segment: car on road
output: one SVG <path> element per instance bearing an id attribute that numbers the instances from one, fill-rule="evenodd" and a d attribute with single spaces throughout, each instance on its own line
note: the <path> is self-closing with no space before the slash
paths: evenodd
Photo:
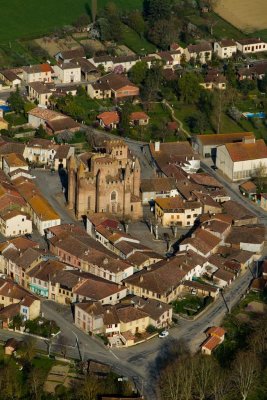
<path id="1" fill-rule="evenodd" d="M 169 334 L 169 332 L 165 330 L 163 331 L 159 334 L 159 338 L 164 338 L 168 336 Z"/>

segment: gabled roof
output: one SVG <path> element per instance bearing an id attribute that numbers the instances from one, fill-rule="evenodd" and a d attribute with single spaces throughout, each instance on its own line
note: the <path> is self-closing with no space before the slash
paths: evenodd
<path id="1" fill-rule="evenodd" d="M 225 145 L 226 148 L 229 154 L 229 155 L 233 162 L 237 162 L 251 160 L 266 159 L 267 157 L 267 147 L 263 139 L 260 139 L 255 141 L 255 143 L 229 143 Z"/>

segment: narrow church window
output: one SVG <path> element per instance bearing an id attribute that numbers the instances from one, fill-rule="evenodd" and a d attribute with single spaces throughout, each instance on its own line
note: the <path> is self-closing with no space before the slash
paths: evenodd
<path id="1" fill-rule="evenodd" d="M 133 211 L 133 205 L 131 205 L 131 211 Z"/>
<path id="2" fill-rule="evenodd" d="M 90 211 L 91 200 L 91 198 L 89 195 L 88 200 L 87 207 Z"/>
<path id="3" fill-rule="evenodd" d="M 111 201 L 116 201 L 116 193 L 114 190 L 111 194 Z"/>

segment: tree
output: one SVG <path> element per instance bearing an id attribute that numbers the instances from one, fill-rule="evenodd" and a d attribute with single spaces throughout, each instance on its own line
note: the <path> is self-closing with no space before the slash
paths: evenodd
<path id="1" fill-rule="evenodd" d="M 163 78 L 162 71 L 162 67 L 159 65 L 154 65 L 153 67 L 148 70 L 144 83 L 143 90 L 142 94 L 144 99 L 149 102 L 150 101 L 155 99 L 157 94 L 159 91 Z"/>
<path id="2" fill-rule="evenodd" d="M 255 180 L 258 189 L 261 193 L 264 189 L 264 187 L 266 179 L 267 173 L 267 169 L 265 165 L 261 163 L 260 163 L 258 167 L 254 170 L 253 176 Z"/>
<path id="3" fill-rule="evenodd" d="M 138 61 L 129 71 L 129 77 L 132 82 L 138 85 L 142 84 L 144 81 L 148 71 L 148 68 L 147 63 L 146 63 L 142 61 Z"/>
<path id="4" fill-rule="evenodd" d="M 4 367 L 2 366 L 0 370 L 0 387 L 1 399 L 6 400 L 13 400 L 20 399 L 21 397 L 21 387 L 18 379 L 14 379 L 17 375 L 17 368 L 15 368 L 15 364 L 11 363 L 7 363 Z"/>
<path id="5" fill-rule="evenodd" d="M 34 338 L 30 337 L 28 337 L 23 343 L 21 348 L 20 351 L 22 354 L 23 359 L 30 364 L 32 363 L 32 361 L 36 354 L 36 341 Z"/>
<path id="6" fill-rule="evenodd" d="M 157 46 L 164 50 L 168 49 L 171 43 L 177 40 L 178 34 L 178 24 L 176 19 L 170 18 L 172 19 L 166 19 L 156 20 L 150 27 L 147 34 L 149 40 Z"/>
<path id="7" fill-rule="evenodd" d="M 36 129 L 35 133 L 35 137 L 40 138 L 45 138 L 47 135 L 47 133 L 43 125 L 42 124 Z"/>
<path id="8" fill-rule="evenodd" d="M 266 73 L 262 79 L 258 81 L 259 90 L 264 93 L 267 93 L 267 75 Z"/>
<path id="9" fill-rule="evenodd" d="M 24 108 L 24 103 L 25 103 L 21 95 L 18 87 L 17 87 L 15 92 L 13 92 L 11 93 L 9 98 L 8 99 L 8 103 L 11 109 L 17 113 L 23 112 Z"/>
<path id="10" fill-rule="evenodd" d="M 199 84 L 202 80 L 200 75 L 196 73 L 192 72 L 187 72 L 179 79 L 178 84 L 178 93 L 181 99 L 187 104 L 192 104 L 196 103 L 199 99 L 201 91 L 201 88 Z"/>
<path id="11" fill-rule="evenodd" d="M 120 122 L 120 127 L 124 133 L 128 131 L 129 129 L 130 118 L 131 108 L 131 103 L 128 101 L 126 101 L 124 105 L 123 105 L 121 109 Z"/>
<path id="12" fill-rule="evenodd" d="M 246 400 L 248 396 L 251 391 L 252 387 L 256 380 L 258 376 L 259 368 L 259 362 L 255 354 L 251 352 L 240 352 L 237 356 L 234 363 L 233 368 L 233 384 L 236 389 L 240 395 L 242 400 Z"/>
<path id="13" fill-rule="evenodd" d="M 82 400 L 95 400 L 101 389 L 101 384 L 99 380 L 95 377 L 91 375 L 87 375 L 85 379 L 83 384 L 81 386 L 79 392 L 79 396 L 78 398 Z"/>
<path id="14" fill-rule="evenodd" d="M 171 16 L 172 7 L 173 1 L 171 0 L 150 0 L 146 2 L 145 6 L 147 14 L 148 20 L 153 22 L 154 24 L 154 21 L 166 19 L 167 21 Z"/>
<path id="15" fill-rule="evenodd" d="M 214 367 L 212 359 L 202 355 L 198 355 L 194 357 L 193 362 L 194 375 L 193 384 L 194 390 L 196 395 L 199 400 L 204 400 L 210 394 L 211 390 L 211 378 Z"/>
<path id="16" fill-rule="evenodd" d="M 44 375 L 43 371 L 37 368 L 33 368 L 30 373 L 28 379 L 28 385 L 30 393 L 31 394 L 33 399 L 38 400 L 41 398 L 42 392 L 42 386 L 44 382 Z"/>
<path id="17" fill-rule="evenodd" d="M 200 112 L 197 112 L 192 115 L 186 118 L 186 121 L 189 127 L 191 132 L 200 134 L 207 130 L 208 126 L 209 126 L 208 122 L 207 117 L 206 115 Z"/>
<path id="18" fill-rule="evenodd" d="M 89 25 L 90 21 L 90 19 L 88 15 L 87 14 L 83 14 L 81 15 L 74 21 L 73 25 L 77 28 L 81 28 L 86 26 Z"/>
<path id="19" fill-rule="evenodd" d="M 139 11 L 133 11 L 128 15 L 128 19 L 127 21 L 129 26 L 136 31 L 139 35 L 141 38 L 144 34 L 146 25 L 142 15 Z"/>
<path id="20" fill-rule="evenodd" d="M 23 323 L 23 319 L 21 315 L 19 314 L 15 315 L 13 318 L 13 322 L 12 320 L 13 324 L 14 330 L 16 329 L 20 329 L 20 327 L 21 327 Z"/>

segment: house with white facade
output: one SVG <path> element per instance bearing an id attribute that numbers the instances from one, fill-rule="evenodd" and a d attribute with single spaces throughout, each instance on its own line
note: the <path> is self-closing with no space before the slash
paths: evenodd
<path id="1" fill-rule="evenodd" d="M 193 58 L 197 62 L 197 58 L 201 64 L 205 64 L 212 59 L 212 51 L 213 51 L 211 43 L 207 42 L 208 41 L 204 41 L 197 44 L 188 45 L 188 47 L 186 48 L 184 53 L 187 61 L 189 61 Z"/>
<path id="2" fill-rule="evenodd" d="M 214 51 L 217 56 L 221 59 L 228 59 L 232 57 L 237 51 L 237 45 L 235 41 L 231 39 L 225 39 L 227 40 L 216 41 L 214 44 Z"/>
<path id="3" fill-rule="evenodd" d="M 29 217 L 30 216 L 20 210 L 13 209 L 15 210 L 4 210 L 0 212 L 0 233 L 6 237 L 19 236 L 17 235 L 32 234 L 32 222 Z"/>
<path id="4" fill-rule="evenodd" d="M 253 53 L 253 54 L 267 51 L 267 43 L 259 38 L 241 38 L 243 39 L 238 39 L 236 42 L 237 46 L 237 50 L 244 54 L 249 54 Z"/>
<path id="5" fill-rule="evenodd" d="M 247 141 L 245 140 L 241 143 L 228 143 L 217 148 L 216 166 L 230 179 L 233 181 L 237 181 L 253 177 L 257 170 L 261 169 L 265 170 L 267 167 L 267 147 L 263 139 L 255 140 L 254 138 Z"/>
<path id="6" fill-rule="evenodd" d="M 23 73 L 23 81 L 27 84 L 31 82 L 44 82 L 49 83 L 47 82 L 52 82 L 52 78 L 53 68 L 47 63 L 43 63 L 45 64 L 39 64 L 22 67 Z"/>
<path id="7" fill-rule="evenodd" d="M 56 78 L 62 83 L 68 83 L 81 82 L 81 68 L 79 64 L 77 63 L 73 63 L 70 62 L 66 63 L 62 63 L 54 66 L 54 70 Z"/>

